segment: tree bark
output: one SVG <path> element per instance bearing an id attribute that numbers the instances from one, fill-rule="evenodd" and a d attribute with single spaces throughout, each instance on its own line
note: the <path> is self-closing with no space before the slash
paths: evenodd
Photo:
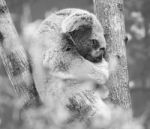
<path id="1" fill-rule="evenodd" d="M 40 101 L 39 100 L 38 94 L 35 88 L 34 82 L 31 74 L 29 62 L 24 49 L 22 45 L 21 44 L 20 40 L 14 25 L 13 23 L 7 6 L 5 0 L 0 0 L 0 55 L 5 68 L 5 69 L 10 81 L 18 96 L 21 97 L 26 105 L 36 104 Z"/>
<path id="2" fill-rule="evenodd" d="M 107 43 L 107 54 L 108 60 L 112 57 L 116 57 L 118 61 L 117 68 L 115 72 L 113 73 L 112 74 L 107 84 L 108 87 L 110 91 L 110 99 L 113 103 L 121 106 L 126 109 L 130 109 L 131 107 L 131 101 L 130 97 L 128 81 L 129 81 L 128 76 L 127 58 L 126 56 L 125 37 L 125 30 L 124 15 L 123 13 L 124 9 L 123 4 L 123 0 L 94 0 L 94 10 L 104 29 L 105 36 Z"/>

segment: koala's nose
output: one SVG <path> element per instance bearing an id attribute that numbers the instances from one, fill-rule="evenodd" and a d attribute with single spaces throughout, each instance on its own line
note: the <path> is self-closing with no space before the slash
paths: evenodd
<path id="1" fill-rule="evenodd" d="M 93 50 L 91 53 L 91 57 L 92 57 L 90 61 L 92 61 L 94 63 L 98 63 L 102 61 L 103 59 L 104 57 L 105 59 L 105 48 L 100 48 L 97 50 Z"/>
<path id="2" fill-rule="evenodd" d="M 97 50 L 93 50 L 92 52 L 92 56 L 96 58 L 97 57 L 99 57 L 101 59 L 105 57 L 105 48 L 98 48 Z"/>
<path id="3" fill-rule="evenodd" d="M 104 58 L 106 53 L 106 52 L 105 48 L 100 48 L 99 51 L 101 57 Z"/>

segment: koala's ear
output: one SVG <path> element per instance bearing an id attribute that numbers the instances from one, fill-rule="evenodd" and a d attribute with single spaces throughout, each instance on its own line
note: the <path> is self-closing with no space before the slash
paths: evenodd
<path id="1" fill-rule="evenodd" d="M 92 28 L 93 22 L 93 18 L 91 14 L 85 11 L 78 11 L 80 12 L 76 12 L 67 17 L 62 23 L 62 27 L 61 25 L 62 31 L 64 33 L 69 33 L 80 29 L 80 28 L 84 29 L 85 26 L 85 28 L 89 27 L 87 28 Z"/>

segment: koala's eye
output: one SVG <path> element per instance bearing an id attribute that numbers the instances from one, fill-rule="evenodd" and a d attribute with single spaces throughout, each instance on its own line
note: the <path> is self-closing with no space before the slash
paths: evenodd
<path id="1" fill-rule="evenodd" d="M 72 49 L 71 46 L 67 46 L 69 47 L 66 47 L 65 51 L 70 51 Z"/>
<path id="2" fill-rule="evenodd" d="M 67 52 L 72 50 L 74 46 L 74 45 L 72 41 L 67 34 L 67 36 L 66 36 L 65 34 L 64 40 L 65 38 L 66 42 L 62 49 L 64 49 L 62 50 Z"/>
<path id="3" fill-rule="evenodd" d="M 67 44 L 63 47 L 63 51 L 64 51 L 68 52 L 73 50 L 74 49 L 74 45 L 73 44 L 69 42 L 70 43 L 65 43 Z"/>

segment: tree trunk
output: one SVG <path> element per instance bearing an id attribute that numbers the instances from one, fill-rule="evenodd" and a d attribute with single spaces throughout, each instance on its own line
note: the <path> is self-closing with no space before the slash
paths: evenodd
<path id="1" fill-rule="evenodd" d="M 110 99 L 113 103 L 121 106 L 125 108 L 126 109 L 130 109 L 131 107 L 131 101 L 130 97 L 128 81 L 129 81 L 128 76 L 127 60 L 126 56 L 126 52 L 125 41 L 124 42 L 125 36 L 125 30 L 124 17 L 123 10 L 124 12 L 123 4 L 123 0 L 94 0 L 94 6 L 95 12 L 100 21 L 101 22 L 104 29 L 105 36 L 107 43 L 107 53 L 108 59 L 109 59 L 114 56 L 117 58 L 118 62 L 117 68 L 115 72 L 113 73 L 112 74 L 107 84 L 110 90 Z"/>
<path id="2" fill-rule="evenodd" d="M 0 55 L 6 71 L 10 81 L 18 96 L 22 98 L 25 104 L 37 104 L 37 103 L 39 100 L 39 98 L 35 88 L 33 79 L 31 74 L 29 62 L 26 55 L 25 51 L 22 46 L 18 35 L 9 13 L 5 0 L 0 0 Z"/>

